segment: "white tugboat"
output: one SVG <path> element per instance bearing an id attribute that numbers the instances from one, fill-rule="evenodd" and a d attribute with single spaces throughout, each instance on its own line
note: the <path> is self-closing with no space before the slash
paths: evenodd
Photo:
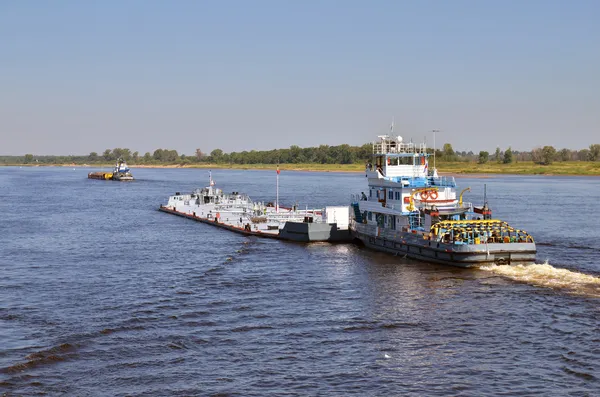
<path id="1" fill-rule="evenodd" d="M 120 181 L 133 181 L 134 179 L 130 171 L 130 170 L 125 161 L 121 157 L 117 162 L 113 170 L 112 180 Z"/>
<path id="2" fill-rule="evenodd" d="M 463 195 L 470 187 L 457 194 L 457 186 L 453 177 L 439 177 L 436 170 L 429 171 L 429 155 L 425 144 L 404 143 L 401 136 L 382 135 L 373 145 L 374 164 L 367 164 L 366 173 L 369 189 L 367 194 L 353 195 L 353 218 L 350 225 L 353 235 L 370 248 L 416 259 L 462 267 L 475 267 L 487 264 L 511 264 L 534 263 L 536 255 L 536 247 L 533 239 L 527 232 L 513 228 L 505 222 L 491 218 L 491 212 L 486 203 L 481 207 L 474 207 L 472 203 L 463 202 Z"/>
<path id="3" fill-rule="evenodd" d="M 190 194 L 182 194 L 178 191 L 174 196 L 170 196 L 166 205 L 161 205 L 159 210 L 168 213 L 207 223 L 242 234 L 281 239 L 306 242 L 321 241 L 351 241 L 352 237 L 348 228 L 350 207 L 346 206 L 329 206 L 323 209 L 301 209 L 296 205 L 290 208 L 279 206 L 278 199 L 274 203 L 254 202 L 245 194 L 237 192 L 225 193 L 217 187 L 209 172 L 209 185 L 201 189 L 197 189 Z"/>

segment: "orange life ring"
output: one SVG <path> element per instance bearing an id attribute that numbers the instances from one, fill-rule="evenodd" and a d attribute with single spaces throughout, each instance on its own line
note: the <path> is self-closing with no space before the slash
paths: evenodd
<path id="1" fill-rule="evenodd" d="M 422 200 L 426 200 L 428 197 L 428 191 L 422 191 L 421 193 L 420 191 L 420 196 Z"/>
<path id="2" fill-rule="evenodd" d="M 432 200 L 436 200 L 438 197 L 438 193 L 436 191 L 432 191 L 434 192 L 431 192 L 430 197 Z"/>

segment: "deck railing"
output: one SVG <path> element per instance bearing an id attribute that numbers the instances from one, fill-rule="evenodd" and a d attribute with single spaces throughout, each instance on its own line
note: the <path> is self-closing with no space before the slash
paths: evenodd
<path id="1" fill-rule="evenodd" d="M 394 230 L 386 228 L 380 226 L 365 224 L 357 223 L 353 220 L 351 223 L 351 227 L 358 232 L 364 234 L 368 236 L 384 238 L 388 240 L 399 240 L 403 237 L 403 233 L 408 232 L 408 229 L 400 229 Z M 412 233 L 419 236 L 423 237 L 424 233 L 423 231 L 413 230 Z"/>
<path id="2" fill-rule="evenodd" d="M 411 142 L 407 143 L 399 143 L 394 140 L 383 140 L 380 142 L 373 142 L 373 154 L 408 153 L 427 153 L 426 144 L 422 143 L 417 145 Z"/>
<path id="3" fill-rule="evenodd" d="M 450 187 L 457 187 L 456 182 L 454 177 L 447 177 L 443 176 L 445 177 L 438 177 L 436 178 L 432 177 L 428 177 L 429 183 L 431 186 Z"/>

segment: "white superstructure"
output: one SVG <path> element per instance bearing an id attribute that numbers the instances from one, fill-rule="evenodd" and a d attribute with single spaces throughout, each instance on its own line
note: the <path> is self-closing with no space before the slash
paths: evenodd
<path id="1" fill-rule="evenodd" d="M 491 220 L 491 213 L 486 203 L 480 209 L 462 200 L 462 194 L 470 188 L 458 192 L 454 177 L 440 177 L 435 169 L 429 167 L 430 153 L 425 144 L 404 143 L 401 136 L 380 135 L 377 142 L 373 143 L 373 162 L 367 164 L 365 171 L 369 190 L 352 196 L 353 218 L 350 226 L 356 238 L 372 248 L 397 254 L 401 253 L 414 258 L 468 267 L 491 262 L 528 262 L 535 259 L 535 245 L 532 238 L 524 231 L 514 229 L 501 220 Z"/>

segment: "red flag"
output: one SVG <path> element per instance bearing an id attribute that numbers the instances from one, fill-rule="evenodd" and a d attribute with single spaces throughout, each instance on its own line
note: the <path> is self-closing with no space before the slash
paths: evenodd
<path id="1" fill-rule="evenodd" d="M 277 164 L 277 170 L 276 171 L 279 176 L 280 173 L 279 164 L 278 166 Z"/>

